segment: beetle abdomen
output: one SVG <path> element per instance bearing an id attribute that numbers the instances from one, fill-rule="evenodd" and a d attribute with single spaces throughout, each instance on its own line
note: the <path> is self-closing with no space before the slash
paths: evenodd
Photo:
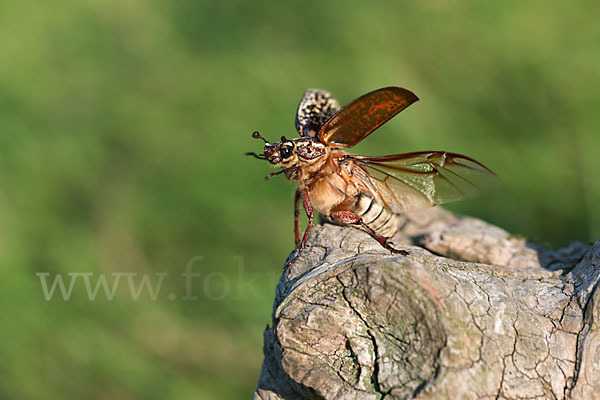
<path id="1" fill-rule="evenodd" d="M 367 192 L 361 192 L 355 208 L 354 213 L 361 217 L 364 223 L 381 235 L 388 238 L 394 235 L 398 229 L 398 215 L 394 213 L 386 207 L 377 199 Z"/>

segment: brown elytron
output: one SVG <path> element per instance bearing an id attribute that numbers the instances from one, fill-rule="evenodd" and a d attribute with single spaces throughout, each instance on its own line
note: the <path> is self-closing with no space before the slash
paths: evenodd
<path id="1" fill-rule="evenodd" d="M 344 107 L 322 127 L 319 133 L 319 139 L 322 143 L 326 143 L 333 147 L 352 147 L 372 132 L 418 99 L 413 93 L 405 89 L 397 87 L 389 87 L 365 94 Z"/>
<path id="2" fill-rule="evenodd" d="M 275 175 L 284 174 L 288 179 L 297 183 L 295 199 L 295 242 L 300 248 L 304 247 L 316 210 L 330 221 L 360 226 L 383 246 L 394 253 L 409 254 L 404 250 L 396 249 L 388 239 L 398 231 L 398 216 L 407 212 L 421 210 L 439 204 L 461 199 L 472 194 L 482 186 L 495 179 L 495 174 L 482 164 L 467 156 L 443 151 L 423 151 L 376 157 L 357 156 L 340 149 L 354 146 L 379 127 L 418 99 L 414 93 L 399 87 L 387 87 L 365 94 L 338 110 L 338 103 L 328 92 L 312 89 L 307 91 L 300 103 L 296 117 L 296 128 L 301 137 L 289 140 L 284 137 L 278 143 L 269 143 L 255 131 L 252 136 L 265 142 L 263 154 L 247 153 L 261 159 L 267 160 L 281 170 L 268 175 L 267 179 Z M 301 199 L 309 219 L 304 235 L 300 240 L 298 226 L 299 203 Z"/>

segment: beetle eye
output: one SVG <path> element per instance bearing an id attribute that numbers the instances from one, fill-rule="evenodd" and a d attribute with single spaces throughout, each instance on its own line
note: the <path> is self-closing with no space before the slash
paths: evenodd
<path id="1" fill-rule="evenodd" d="M 284 147 L 280 149 L 280 155 L 282 159 L 286 159 L 290 157 L 292 154 L 292 149 L 289 147 Z"/>

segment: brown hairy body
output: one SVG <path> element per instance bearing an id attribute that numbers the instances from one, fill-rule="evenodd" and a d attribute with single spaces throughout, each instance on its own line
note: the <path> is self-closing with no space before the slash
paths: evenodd
<path id="1" fill-rule="evenodd" d="M 331 212 L 339 210 L 346 210 L 351 211 L 357 199 L 359 192 L 357 188 L 342 172 L 339 160 L 349 153 L 339 150 L 334 150 L 325 156 L 321 167 L 312 168 L 312 166 L 304 167 L 306 179 L 298 181 L 298 190 L 303 191 L 307 189 L 309 194 L 309 198 L 313 208 L 325 217 L 330 219 Z"/>
<path id="2" fill-rule="evenodd" d="M 395 252 L 405 252 L 394 249 L 387 239 L 395 234 L 397 230 L 397 214 L 377 195 L 377 191 L 368 179 L 369 174 L 353 159 L 351 154 L 343 150 L 331 149 L 325 147 L 323 153 L 314 160 L 305 161 L 299 156 L 293 162 L 293 166 L 288 167 L 285 174 L 288 179 L 297 183 L 297 188 L 295 206 L 295 240 L 302 245 L 307 239 L 308 227 L 301 242 L 298 233 L 299 200 L 302 199 L 304 207 L 309 218 L 309 227 L 312 223 L 314 210 L 328 220 L 342 224 L 354 224 L 359 225 L 387 248 Z M 310 147 L 320 145 L 317 143 L 310 143 Z"/>

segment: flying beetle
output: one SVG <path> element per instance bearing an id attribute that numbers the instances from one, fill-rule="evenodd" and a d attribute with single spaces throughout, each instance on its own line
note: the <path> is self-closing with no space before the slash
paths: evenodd
<path id="1" fill-rule="evenodd" d="M 265 179 L 281 174 L 297 184 L 294 203 L 294 230 L 296 246 L 304 248 L 316 211 L 326 219 L 335 223 L 360 227 L 392 253 L 408 255 L 406 250 L 396 248 L 389 240 L 399 229 L 399 216 L 404 213 L 421 210 L 440 204 L 462 199 L 474 193 L 482 186 L 495 180 L 496 176 L 490 169 L 470 157 L 445 151 L 422 151 L 374 157 L 354 155 L 342 149 L 354 146 L 401 111 L 417 101 L 418 97 L 409 90 L 399 87 L 385 87 L 368 93 L 354 100 L 342 108 L 329 92 L 316 89 L 308 89 L 301 99 L 296 115 L 295 124 L 300 137 L 290 140 L 282 136 L 280 142 L 270 143 L 255 130 L 252 136 L 265 142 L 263 154 L 246 153 L 269 162 L 281 170 L 270 174 Z M 301 200 L 308 217 L 308 225 L 300 239 L 298 224 L 299 206 Z"/>

